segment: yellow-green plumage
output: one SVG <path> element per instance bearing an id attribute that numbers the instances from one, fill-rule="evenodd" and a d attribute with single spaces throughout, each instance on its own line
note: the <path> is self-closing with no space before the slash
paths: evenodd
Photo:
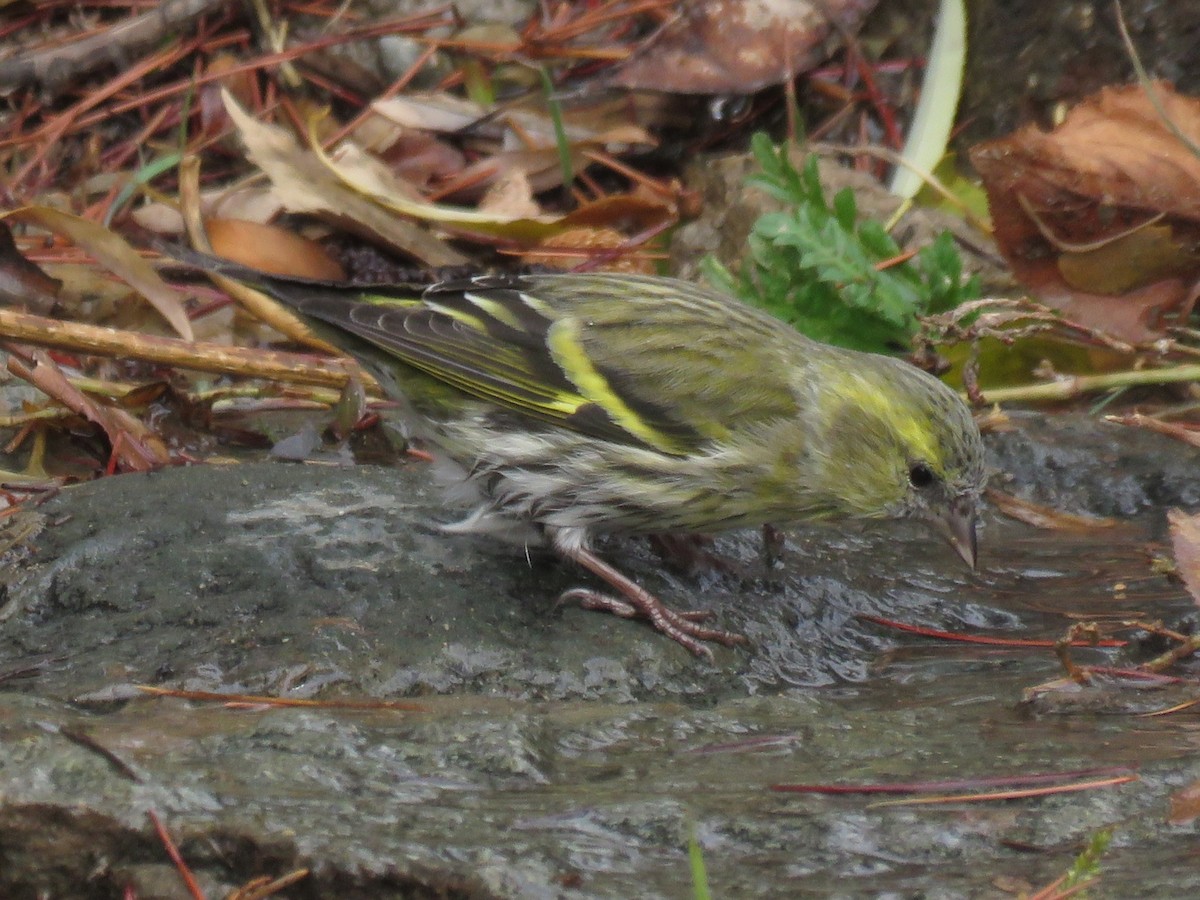
<path id="1" fill-rule="evenodd" d="M 381 286 L 342 286 L 275 278 L 219 263 L 222 272 L 251 282 L 307 316 L 358 339 L 352 351 L 390 383 L 406 405 L 414 432 L 454 468 L 476 509 L 450 530 L 489 533 L 525 544 L 545 543 L 607 580 L 624 599 L 582 591 L 585 602 L 625 615 L 641 615 L 694 652 L 707 653 L 703 640 L 734 641 L 736 636 L 699 625 L 693 617 L 671 611 L 591 553 L 592 538 L 599 534 L 710 533 L 736 527 L 857 517 L 915 516 L 931 522 L 974 565 L 974 510 L 985 477 L 980 435 L 965 404 L 941 382 L 899 360 L 817 344 L 774 318 L 718 293 L 679 280 L 619 274 L 554 274 L 483 278 L 433 286 L 421 292 Z"/>

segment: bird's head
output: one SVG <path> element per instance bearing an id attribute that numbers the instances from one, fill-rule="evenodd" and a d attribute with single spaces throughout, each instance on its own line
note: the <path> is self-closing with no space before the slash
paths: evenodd
<path id="1" fill-rule="evenodd" d="M 985 479 L 984 455 L 980 434 L 969 409 L 954 391 L 937 379 L 902 361 L 880 356 L 855 355 L 861 364 L 855 371 L 832 377 L 829 391 L 820 402 L 829 409 L 824 439 L 825 478 L 847 514 L 868 517 L 908 517 L 922 520 L 943 536 L 971 568 L 977 563 L 976 514 Z"/>

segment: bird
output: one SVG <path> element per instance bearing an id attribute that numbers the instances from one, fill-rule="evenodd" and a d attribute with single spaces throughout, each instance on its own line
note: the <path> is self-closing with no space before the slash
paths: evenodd
<path id="1" fill-rule="evenodd" d="M 985 478 L 982 438 L 969 408 L 947 384 L 901 359 L 819 343 L 770 314 L 714 289 L 664 276 L 595 272 L 481 275 L 423 286 L 331 283 L 273 275 L 176 247 L 167 251 L 178 259 L 250 284 L 297 312 L 364 364 L 399 405 L 406 428 L 433 456 L 451 502 L 470 504 L 470 512 L 440 531 L 497 538 L 519 546 L 547 548 L 608 585 L 570 589 L 560 598 L 628 618 L 639 618 L 699 657 L 712 658 L 711 643 L 737 647 L 745 636 L 710 625 L 708 611 L 673 609 L 601 556 L 594 547 L 601 536 L 710 535 L 738 528 L 889 518 L 920 520 L 945 539 L 972 570 L 977 564 L 976 517 Z"/>

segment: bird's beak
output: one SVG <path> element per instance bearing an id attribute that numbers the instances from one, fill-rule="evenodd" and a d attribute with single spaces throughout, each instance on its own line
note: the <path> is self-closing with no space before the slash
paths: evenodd
<path id="1" fill-rule="evenodd" d="M 953 548 L 973 571 L 977 568 L 976 506 L 974 497 L 956 497 L 950 504 L 944 515 L 937 520 L 936 524 Z"/>

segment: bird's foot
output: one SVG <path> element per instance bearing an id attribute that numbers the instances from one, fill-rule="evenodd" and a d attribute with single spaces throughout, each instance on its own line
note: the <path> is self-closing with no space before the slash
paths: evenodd
<path id="1" fill-rule="evenodd" d="M 683 646 L 695 655 L 711 659 L 712 651 L 703 643 L 710 641 L 729 646 L 736 646 L 748 643 L 745 636 L 700 624 L 712 617 L 709 611 L 694 611 L 680 612 L 669 608 L 648 591 L 627 577 L 589 550 L 581 548 L 560 548 L 560 552 L 604 580 L 621 593 L 620 598 L 584 587 L 564 592 L 559 601 L 576 601 L 585 608 L 609 612 L 625 618 L 645 618 L 657 630 Z"/>
<path id="2" fill-rule="evenodd" d="M 704 610 L 676 611 L 650 595 L 650 603 L 627 600 L 587 588 L 576 588 L 564 592 L 560 597 L 560 602 L 577 602 L 582 608 L 607 612 L 625 618 L 642 618 L 648 620 L 656 630 L 680 644 L 696 655 L 711 659 L 713 652 L 702 642 L 711 641 L 728 646 L 746 645 L 747 639 L 743 636 L 732 632 L 703 626 L 702 622 L 712 617 L 712 612 Z"/>
<path id="3" fill-rule="evenodd" d="M 604 611 L 626 619 L 649 618 L 639 608 L 629 601 L 597 591 L 585 588 L 576 588 L 565 591 L 559 598 L 558 604 L 572 602 L 577 603 L 583 608 L 591 610 Z M 663 605 L 663 609 L 676 618 L 692 623 L 699 623 L 713 618 L 715 614 L 710 610 L 676 610 Z"/>

